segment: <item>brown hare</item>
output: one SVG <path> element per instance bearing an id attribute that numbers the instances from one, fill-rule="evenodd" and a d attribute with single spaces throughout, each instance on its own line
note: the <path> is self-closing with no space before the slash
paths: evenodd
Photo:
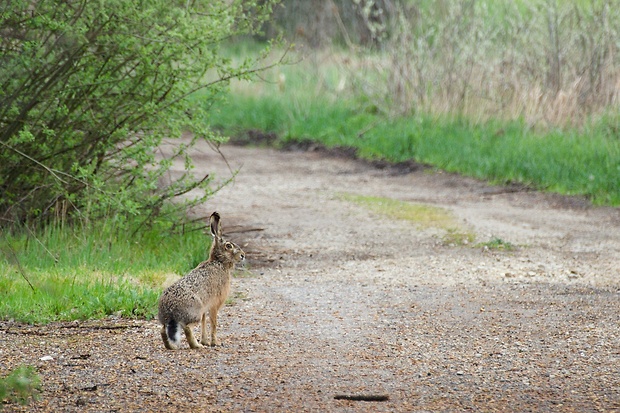
<path id="1" fill-rule="evenodd" d="M 235 264 L 245 259 L 245 252 L 235 244 L 224 240 L 221 235 L 220 215 L 215 211 L 210 217 L 210 228 L 213 240 L 208 261 L 203 262 L 185 276 L 164 290 L 159 300 L 158 320 L 162 323 L 161 336 L 166 348 L 171 350 L 179 347 L 182 329 L 191 348 L 200 348 L 206 345 L 215 346 L 220 344 L 216 337 L 217 321 L 217 314 L 229 295 L 231 278 Z M 191 326 L 201 322 L 201 340 L 199 344 L 192 332 Z M 206 327 L 206 315 L 208 311 L 212 331 L 209 339 Z"/>

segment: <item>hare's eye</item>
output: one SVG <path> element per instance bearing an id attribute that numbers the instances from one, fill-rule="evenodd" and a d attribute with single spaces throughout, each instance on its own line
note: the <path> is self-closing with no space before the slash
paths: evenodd
<path id="1" fill-rule="evenodd" d="M 225 249 L 230 250 L 233 248 L 232 244 L 230 242 L 226 242 L 225 245 Z"/>

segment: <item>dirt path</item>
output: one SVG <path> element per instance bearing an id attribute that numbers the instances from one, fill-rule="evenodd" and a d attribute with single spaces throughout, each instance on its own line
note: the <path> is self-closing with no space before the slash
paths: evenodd
<path id="1" fill-rule="evenodd" d="M 26 408 L 7 404 L 5 411 L 240 411 L 277 412 L 310 411 L 362 412 L 483 411 L 620 411 L 620 209 L 590 207 L 581 200 L 487 185 L 471 179 L 424 170 L 398 175 L 399 169 L 378 169 L 360 162 L 309 152 L 288 152 L 227 146 L 224 150 L 232 167 L 243 166 L 234 184 L 220 191 L 200 214 L 218 210 L 231 239 L 243 244 L 249 257 L 249 270 L 234 280 L 235 301 L 220 312 L 220 336 L 225 345 L 216 349 L 165 351 L 155 322 L 116 320 L 35 327 L 0 324 L 0 357 L 12 365 L 23 363 L 37 365 L 45 386 L 40 401 Z M 449 243 L 443 230 L 376 214 L 343 198 L 344 193 L 377 196 L 435 206 L 451 212 L 459 226 L 482 243 L 497 238 L 518 247 L 511 251 Z M 215 171 L 221 180 L 229 173 L 221 159 L 205 148 L 195 155 L 200 169 Z M 381 396 L 385 401 L 336 400 L 335 396 Z"/>

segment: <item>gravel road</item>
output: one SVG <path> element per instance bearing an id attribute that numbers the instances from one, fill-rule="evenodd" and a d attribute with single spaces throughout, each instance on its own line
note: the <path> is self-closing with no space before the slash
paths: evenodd
<path id="1" fill-rule="evenodd" d="M 131 411 L 258 412 L 389 412 L 532 411 L 575 412 L 620 411 L 620 209 L 590 206 L 585 200 L 535 192 L 516 186 L 500 187 L 427 168 L 378 168 L 370 164 L 317 151 L 282 152 L 270 149 L 224 146 L 223 150 L 232 169 L 241 168 L 234 183 L 224 188 L 194 214 L 220 212 L 225 234 L 245 248 L 249 263 L 233 281 L 233 300 L 220 312 L 220 347 L 190 351 L 185 340 L 179 352 L 164 350 L 156 321 L 114 319 L 32 326 L 0 322 L 0 372 L 23 363 L 35 365 L 43 378 L 41 399 L 27 407 L 5 404 L 4 411 L 60 412 L 65 411 L 127 412 Z M 449 214 L 461 231 L 476 239 L 454 243 L 445 229 L 428 223 L 397 219 L 354 203 L 346 195 L 375 196 L 424 205 Z M 194 156 L 199 171 L 211 171 L 220 181 L 231 175 L 226 163 L 206 147 L 198 147 Z M 495 240 L 513 248 L 496 248 Z"/>

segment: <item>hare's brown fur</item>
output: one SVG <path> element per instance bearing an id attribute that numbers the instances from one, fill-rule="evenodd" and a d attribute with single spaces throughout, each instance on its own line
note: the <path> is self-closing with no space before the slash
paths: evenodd
<path id="1" fill-rule="evenodd" d="M 198 348 L 208 345 L 214 346 L 220 344 L 216 336 L 218 311 L 223 306 L 230 291 L 230 283 L 235 263 L 245 260 L 245 252 L 235 244 L 224 240 L 221 236 L 220 218 L 218 213 L 214 212 L 210 218 L 210 224 L 213 240 L 208 261 L 203 262 L 185 276 L 166 289 L 160 297 L 158 318 L 162 325 L 161 336 L 166 348 L 171 349 L 177 349 L 180 343 L 180 327 L 185 334 L 191 348 Z M 191 326 L 201 322 L 201 339 L 199 344 L 192 332 Z M 211 329 L 210 338 L 207 333 L 206 321 L 208 311 Z"/>

